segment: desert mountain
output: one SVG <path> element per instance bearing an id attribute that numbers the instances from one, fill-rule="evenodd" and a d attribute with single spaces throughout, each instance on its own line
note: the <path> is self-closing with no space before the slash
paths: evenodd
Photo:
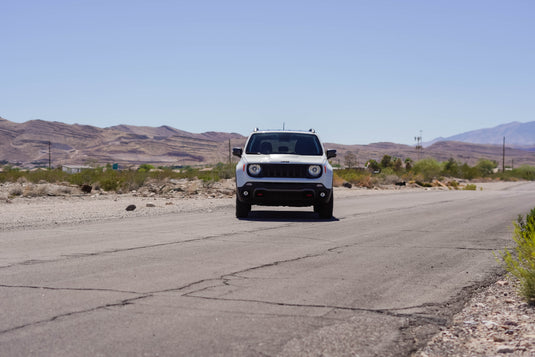
<path id="1" fill-rule="evenodd" d="M 337 159 L 342 165 L 344 162 L 344 157 L 345 153 L 350 152 L 356 154 L 359 165 L 363 165 L 367 160 L 373 159 L 379 162 L 384 155 L 390 155 L 391 157 L 410 158 L 414 161 L 425 158 L 433 158 L 440 162 L 448 160 L 452 158 L 459 162 L 474 165 L 481 159 L 486 159 L 496 161 L 501 166 L 503 159 L 503 149 L 502 145 L 490 145 L 476 144 L 452 141 L 440 141 L 429 146 L 418 152 L 414 146 L 390 143 L 375 143 L 367 145 L 351 145 L 325 144 L 328 148 L 337 150 L 339 154 Z M 505 163 L 506 167 L 517 167 L 524 164 L 528 165 L 535 166 L 535 152 L 506 147 L 505 154 Z"/>
<path id="2" fill-rule="evenodd" d="M 23 123 L 16 123 L 0 118 L 0 163 L 20 164 L 26 167 L 48 165 L 49 146 L 53 166 L 73 164 L 78 165 L 94 162 L 102 165 L 108 163 L 118 163 L 124 165 L 136 165 L 144 163 L 166 166 L 208 164 L 229 161 L 229 141 L 232 146 L 244 146 L 246 137 L 235 133 L 208 132 L 197 134 L 191 133 L 166 126 L 155 127 L 120 125 L 107 128 L 99 128 L 93 126 L 34 120 Z M 326 144 L 326 148 L 338 150 L 339 156 L 334 160 L 343 165 L 345 153 L 350 152 L 356 154 L 359 164 L 363 165 L 369 159 L 381 160 L 384 155 L 405 159 L 410 158 L 415 161 L 421 158 L 431 157 L 443 162 L 453 157 L 457 161 L 472 165 L 482 158 L 502 162 L 502 141 L 497 145 L 477 144 L 454 141 L 438 141 L 419 152 L 412 146 L 390 143 L 375 143 L 367 145 L 343 145 L 331 143 Z M 523 164 L 535 165 L 535 152 L 511 148 L 508 143 L 506 151 L 506 165 L 515 167 Z"/>
<path id="3" fill-rule="evenodd" d="M 525 123 L 513 122 L 497 126 L 492 128 L 488 128 L 471 131 L 445 138 L 438 138 L 427 144 L 425 146 L 441 141 L 455 141 L 468 143 L 481 144 L 502 145 L 504 136 L 506 139 L 506 145 L 512 147 L 535 150 L 535 121 Z"/>
<path id="4" fill-rule="evenodd" d="M 227 162 L 229 141 L 234 145 L 243 145 L 245 138 L 238 134 L 211 132 L 195 134 L 182 131 L 166 126 L 154 128 L 123 125 L 103 129 L 93 126 L 34 120 L 19 124 L 0 118 L 0 162 L 19 163 L 25 166 L 40 166 L 48 164 L 49 144 L 53 165 L 84 164 L 88 162 L 132 164 L 151 163 L 161 165 L 191 165 L 203 163 Z"/>

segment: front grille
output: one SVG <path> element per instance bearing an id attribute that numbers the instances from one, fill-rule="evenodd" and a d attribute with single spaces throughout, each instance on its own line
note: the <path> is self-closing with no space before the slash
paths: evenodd
<path id="1" fill-rule="evenodd" d="M 308 173 L 308 169 L 309 165 L 303 164 L 262 164 L 261 166 L 262 168 L 260 177 L 287 178 L 310 178 Z"/>

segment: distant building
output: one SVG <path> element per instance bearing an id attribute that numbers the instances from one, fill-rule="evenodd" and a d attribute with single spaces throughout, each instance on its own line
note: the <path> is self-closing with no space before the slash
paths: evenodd
<path id="1" fill-rule="evenodd" d="M 86 166 L 80 165 L 81 166 L 67 165 L 63 165 L 62 167 L 62 171 L 71 174 L 79 173 L 83 170 L 87 169 L 91 169 L 91 167 L 90 166 Z"/>

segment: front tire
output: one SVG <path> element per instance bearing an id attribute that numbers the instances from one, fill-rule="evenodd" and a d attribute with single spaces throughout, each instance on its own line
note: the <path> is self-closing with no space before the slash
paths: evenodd
<path id="1" fill-rule="evenodd" d="M 331 195 L 331 197 L 329 201 L 323 204 L 319 204 L 314 206 L 314 211 L 319 214 L 320 218 L 325 219 L 331 219 L 333 216 L 334 199 L 334 195 Z"/>
<path id="2" fill-rule="evenodd" d="M 236 195 L 236 217 L 239 218 L 247 218 L 251 209 L 251 205 L 240 201 Z"/>

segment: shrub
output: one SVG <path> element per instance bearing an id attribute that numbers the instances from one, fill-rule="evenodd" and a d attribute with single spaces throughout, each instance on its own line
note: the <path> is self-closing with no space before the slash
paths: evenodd
<path id="1" fill-rule="evenodd" d="M 459 183 L 457 181 L 453 180 L 447 183 L 447 186 L 452 188 L 456 190 L 459 188 Z"/>
<path id="2" fill-rule="evenodd" d="M 477 190 L 477 186 L 474 184 L 467 184 L 464 188 L 464 190 L 470 190 L 474 191 Z"/>
<path id="3" fill-rule="evenodd" d="M 392 185 L 396 183 L 401 181 L 401 179 L 396 173 L 392 167 L 391 167 L 383 169 L 379 174 L 378 174 L 374 176 L 375 180 L 378 184 L 388 185 Z"/>
<path id="4" fill-rule="evenodd" d="M 12 187 L 9 191 L 9 195 L 12 197 L 17 196 L 21 196 L 23 193 L 23 187 L 18 185 L 14 187 Z"/>
<path id="5" fill-rule="evenodd" d="M 439 176 L 441 172 L 441 166 L 435 159 L 427 158 L 428 159 L 423 159 L 415 163 L 413 167 L 413 171 L 417 174 L 421 174 L 425 181 L 430 181 L 435 178 Z"/>
<path id="6" fill-rule="evenodd" d="M 119 187 L 119 181 L 115 179 L 111 178 L 107 178 L 100 181 L 100 187 L 105 191 L 116 191 Z"/>
<path id="7" fill-rule="evenodd" d="M 520 215 L 516 223 L 514 223 L 515 227 L 513 239 L 517 245 L 511 251 L 506 248 L 500 255 L 502 261 L 506 270 L 519 280 L 519 291 L 521 295 L 530 305 L 535 305 L 535 209 L 532 209 L 525 220 Z"/>
<path id="8" fill-rule="evenodd" d="M 465 162 L 459 169 L 462 178 L 470 180 L 473 179 L 479 175 L 479 169 L 478 171 L 475 167 L 471 167 L 467 164 Z"/>
<path id="9" fill-rule="evenodd" d="M 452 177 L 458 177 L 462 176 L 460 168 L 458 163 L 452 158 L 449 159 L 449 160 L 443 163 L 442 164 L 443 168 L 442 169 L 442 175 Z"/>
<path id="10" fill-rule="evenodd" d="M 336 174 L 336 170 L 333 177 L 333 186 L 336 187 L 341 187 L 345 182 L 345 180 Z"/>
<path id="11" fill-rule="evenodd" d="M 367 168 L 372 171 L 375 172 L 380 170 L 380 166 L 378 162 L 376 160 L 370 159 L 366 164 L 366 168 Z"/>
<path id="12" fill-rule="evenodd" d="M 518 168 L 513 170 L 513 174 L 517 177 L 527 180 L 531 180 L 531 181 L 535 180 L 535 167 L 534 167 L 527 165 L 523 165 Z"/>
<path id="13" fill-rule="evenodd" d="M 335 180 L 341 179 L 342 181 L 346 181 L 360 187 L 364 187 L 369 188 L 373 187 L 370 172 L 353 169 L 345 169 L 343 170 L 336 170 L 334 173 Z"/>
<path id="14" fill-rule="evenodd" d="M 484 177 L 490 176 L 493 172 L 493 170 L 497 167 L 497 163 L 494 161 L 489 160 L 485 159 L 480 159 L 478 163 L 477 163 L 475 167 L 479 172 L 480 175 Z"/>
<path id="15" fill-rule="evenodd" d="M 141 172 L 148 172 L 154 169 L 154 166 L 153 166 L 149 164 L 143 164 L 139 166 L 138 171 Z"/>
<path id="16" fill-rule="evenodd" d="M 389 155 L 384 155 L 382 159 L 381 160 L 380 165 L 383 169 L 391 167 L 393 163 L 392 162 L 392 157 Z"/>

